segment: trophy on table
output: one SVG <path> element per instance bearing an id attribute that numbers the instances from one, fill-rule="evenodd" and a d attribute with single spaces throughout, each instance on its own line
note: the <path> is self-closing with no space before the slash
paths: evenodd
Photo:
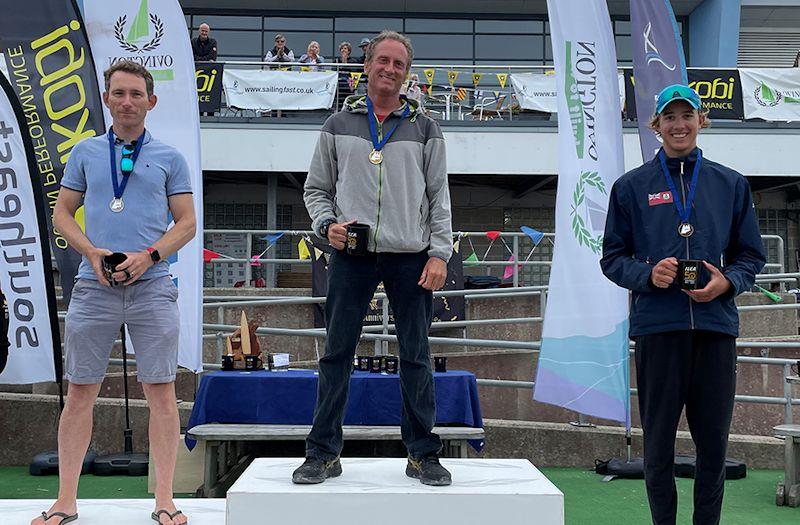
<path id="1" fill-rule="evenodd" d="M 256 334 L 256 330 L 258 326 L 256 322 L 248 322 L 246 314 L 242 310 L 240 322 L 240 326 L 231 335 L 226 338 L 226 354 L 222 356 L 222 370 L 246 370 L 250 371 L 260 369 L 264 366 L 261 357 L 261 349 Z"/>

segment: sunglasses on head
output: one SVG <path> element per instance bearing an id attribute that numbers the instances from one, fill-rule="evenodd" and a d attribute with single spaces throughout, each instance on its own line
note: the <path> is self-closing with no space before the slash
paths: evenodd
<path id="1" fill-rule="evenodd" d="M 135 144 L 131 144 L 129 145 L 124 145 L 122 148 L 122 156 L 120 164 L 121 170 L 123 173 L 123 175 L 129 175 L 133 170 L 134 165 L 132 157 L 134 153 L 135 149 Z"/>

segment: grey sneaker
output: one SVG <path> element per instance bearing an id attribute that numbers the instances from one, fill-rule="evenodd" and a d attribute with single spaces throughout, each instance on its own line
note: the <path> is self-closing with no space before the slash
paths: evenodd
<path id="1" fill-rule="evenodd" d="M 342 470 L 340 461 L 338 457 L 330 461 L 326 461 L 318 458 L 308 457 L 303 464 L 294 471 L 292 477 L 293 484 L 315 484 L 322 483 L 326 478 L 341 476 Z"/>
<path id="2" fill-rule="evenodd" d="M 422 484 L 434 486 L 447 486 L 452 483 L 451 474 L 440 463 L 437 454 L 431 454 L 418 459 L 409 456 L 406 471 L 406 475 L 413 478 L 419 479 Z"/>

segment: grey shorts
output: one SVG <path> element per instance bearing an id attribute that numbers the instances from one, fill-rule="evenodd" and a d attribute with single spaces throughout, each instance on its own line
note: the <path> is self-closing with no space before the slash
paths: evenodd
<path id="1" fill-rule="evenodd" d="M 74 384 L 94 384 L 101 383 L 106 373 L 113 341 L 119 337 L 121 324 L 126 324 L 130 340 L 134 348 L 138 380 L 144 383 L 166 383 L 174 381 L 176 376 L 180 323 L 177 303 L 178 291 L 169 276 L 165 276 L 136 282 L 128 286 L 107 287 L 94 280 L 80 278 L 74 286 L 65 322 L 65 379 Z"/>

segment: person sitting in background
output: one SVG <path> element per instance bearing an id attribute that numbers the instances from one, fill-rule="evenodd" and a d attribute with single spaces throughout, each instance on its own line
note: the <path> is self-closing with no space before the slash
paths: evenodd
<path id="1" fill-rule="evenodd" d="M 363 37 L 365 38 L 362 38 L 359 44 L 359 48 L 361 49 L 362 54 L 358 61 L 359 62 L 363 64 L 366 60 L 366 51 L 369 45 L 371 40 L 369 38 Z"/>
<path id="2" fill-rule="evenodd" d="M 308 67 L 310 71 L 316 71 L 319 69 L 317 65 L 325 62 L 325 58 L 320 55 L 320 44 L 316 41 L 312 41 L 308 44 L 307 52 L 300 57 L 299 62 L 306 64 L 315 64 Z"/>
<path id="3" fill-rule="evenodd" d="M 345 98 L 354 93 L 353 82 L 350 75 L 351 72 L 357 70 L 354 68 L 343 68 L 339 69 L 338 80 L 337 109 L 340 108 Z M 360 61 L 351 56 L 352 50 L 352 45 L 347 41 L 342 41 L 339 46 L 339 51 L 340 55 L 333 60 L 338 64 L 356 64 Z"/>
<path id="4" fill-rule="evenodd" d="M 419 79 L 418 74 L 415 73 L 410 75 L 409 79 L 403 85 L 400 90 L 401 95 L 405 95 L 409 99 L 413 99 L 420 103 L 420 107 L 422 100 L 422 92 L 419 86 Z"/>
<path id="5" fill-rule="evenodd" d="M 214 39 L 209 37 L 210 28 L 208 24 L 204 23 L 199 25 L 198 36 L 191 40 L 191 45 L 195 62 L 204 62 L 215 61 L 217 57 L 217 41 Z"/>
<path id="6" fill-rule="evenodd" d="M 294 62 L 295 58 L 292 50 L 286 47 L 286 39 L 281 33 L 275 35 L 275 47 L 268 51 L 264 58 L 264 62 Z"/>

